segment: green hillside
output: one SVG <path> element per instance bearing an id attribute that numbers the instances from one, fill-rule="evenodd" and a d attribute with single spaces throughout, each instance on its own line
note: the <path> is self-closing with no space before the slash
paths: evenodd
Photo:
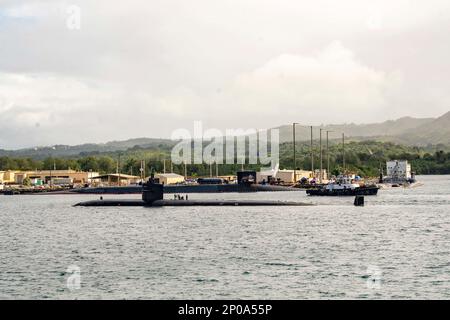
<path id="1" fill-rule="evenodd" d="M 51 155 L 43 159 L 39 157 L 14 157 L 4 156 L 0 157 L 0 170 L 22 170 L 51 169 L 55 167 L 59 169 L 93 170 L 103 173 L 116 171 L 119 154 L 121 159 L 121 172 L 138 175 L 141 160 L 146 160 L 148 173 L 152 167 L 161 172 L 163 168 L 163 160 L 166 159 L 166 169 L 170 171 L 170 154 L 173 142 L 169 144 L 159 143 L 146 148 L 140 147 L 134 147 L 119 151 L 107 152 L 93 151 L 88 154 L 62 157 Z M 349 141 L 345 147 L 346 169 L 363 176 L 377 176 L 380 168 L 385 166 L 385 161 L 391 159 L 408 159 L 412 164 L 413 169 L 418 174 L 450 174 L 450 148 L 443 146 L 437 147 L 414 147 L 370 140 L 368 141 Z M 339 140 L 331 140 L 330 145 L 330 170 L 335 173 L 342 171 L 342 146 Z M 311 169 L 310 145 L 306 142 L 298 142 L 296 147 L 297 169 Z M 293 168 L 293 153 L 292 143 L 282 143 L 280 147 L 280 168 Z M 188 165 L 188 174 L 196 176 L 209 175 L 209 165 Z M 242 167 L 237 165 L 219 165 L 219 175 L 233 174 Z M 319 168 L 320 155 L 318 142 L 314 141 L 314 156 L 315 169 Z M 327 168 L 327 155 L 324 145 L 323 154 L 323 168 Z M 174 172 L 183 173 L 184 169 L 182 165 L 174 165 Z M 261 165 L 246 165 L 245 168 L 258 170 Z"/>

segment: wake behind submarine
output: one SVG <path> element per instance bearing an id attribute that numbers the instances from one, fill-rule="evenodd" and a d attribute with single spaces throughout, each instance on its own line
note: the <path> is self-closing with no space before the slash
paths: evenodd
<path id="1" fill-rule="evenodd" d="M 149 207 L 178 206 L 311 206 L 314 204 L 308 203 L 285 201 L 257 200 L 189 200 L 186 198 L 166 200 L 164 198 L 164 185 L 156 182 L 155 181 L 153 173 L 148 181 L 143 185 L 142 192 L 142 200 L 125 199 L 123 200 L 118 199 L 106 200 L 101 199 L 83 202 L 77 204 L 74 206 L 93 207 L 126 206 L 130 207 L 134 206 Z"/>

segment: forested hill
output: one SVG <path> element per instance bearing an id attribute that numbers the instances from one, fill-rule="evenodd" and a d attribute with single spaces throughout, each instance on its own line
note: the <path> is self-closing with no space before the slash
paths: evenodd
<path id="1" fill-rule="evenodd" d="M 313 136 L 316 141 L 319 137 L 319 128 L 323 129 L 323 139 L 325 139 L 326 131 L 329 131 L 329 139 L 340 139 L 344 132 L 345 137 L 360 141 L 373 140 L 384 142 L 392 142 L 412 146 L 435 146 L 439 145 L 450 146 L 450 111 L 440 117 L 436 118 L 417 118 L 405 117 L 395 120 L 391 120 L 380 123 L 364 124 L 342 124 L 318 126 L 313 127 Z M 167 139 L 143 138 L 115 141 L 98 144 L 91 143 L 72 146 L 66 145 L 59 145 L 12 150 L 2 150 L 0 144 L 0 156 L 19 157 L 29 157 L 35 159 L 43 159 L 50 156 L 57 157 L 85 156 L 90 154 L 123 151 L 134 149 L 168 150 L 174 146 L 175 142 Z M 305 124 L 298 124 L 296 128 L 296 141 L 310 141 L 310 127 Z M 280 142 L 292 142 L 292 125 L 277 126 L 280 131 Z"/>
<path id="2" fill-rule="evenodd" d="M 153 168 L 161 173 L 166 159 L 166 170 L 170 168 L 170 156 L 171 148 L 164 144 L 163 148 L 158 145 L 154 145 L 147 148 L 133 147 L 125 150 L 104 152 L 96 151 L 89 154 L 65 157 L 49 156 L 42 158 L 0 156 L 0 170 L 22 170 L 51 169 L 55 167 L 59 169 L 72 169 L 105 173 L 115 172 L 117 167 L 119 155 L 121 159 L 120 166 L 121 172 L 138 174 L 142 159 L 145 160 L 148 169 Z M 348 141 L 345 146 L 345 153 L 346 169 L 364 176 L 378 176 L 380 166 L 385 168 L 385 161 L 393 159 L 405 159 L 410 161 L 414 171 L 418 174 L 450 174 L 450 149 L 437 149 L 433 147 L 414 147 L 385 142 L 369 141 Z M 330 169 L 335 173 L 342 170 L 342 145 L 339 140 L 331 140 L 329 149 L 330 161 Z M 308 142 L 298 142 L 296 150 L 297 169 L 311 169 L 310 146 Z M 280 147 L 280 168 L 293 169 L 293 152 L 292 143 L 282 143 Z M 207 164 L 188 166 L 188 174 L 196 176 L 209 175 L 209 168 Z M 219 165 L 219 175 L 234 174 L 242 167 L 237 165 Z M 313 148 L 315 168 L 319 167 L 320 155 L 319 146 L 316 140 Z M 184 169 L 182 165 L 174 165 L 174 171 L 184 175 Z M 327 168 L 327 155 L 325 145 L 323 151 L 323 167 Z M 260 165 L 246 165 L 245 168 L 259 170 Z"/>

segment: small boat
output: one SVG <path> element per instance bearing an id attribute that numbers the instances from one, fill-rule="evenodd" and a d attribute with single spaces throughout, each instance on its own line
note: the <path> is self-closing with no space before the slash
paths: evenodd
<path id="1" fill-rule="evenodd" d="M 331 182 L 326 185 L 317 188 L 311 189 L 306 190 L 306 193 L 311 196 L 345 196 L 368 195 L 377 195 L 379 188 L 378 186 L 362 186 L 356 183 L 352 183 L 351 179 L 344 177 L 339 177 L 337 181 Z"/>

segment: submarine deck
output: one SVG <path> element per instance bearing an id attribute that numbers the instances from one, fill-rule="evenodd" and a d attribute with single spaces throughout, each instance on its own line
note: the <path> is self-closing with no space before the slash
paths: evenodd
<path id="1" fill-rule="evenodd" d="M 156 200 L 151 204 L 147 204 L 141 200 L 126 200 L 95 200 L 78 203 L 74 206 L 93 207 L 104 207 L 119 206 L 134 207 L 138 206 L 145 207 L 143 206 L 152 207 L 175 206 L 312 206 L 313 204 L 309 203 L 280 201 L 258 200 Z"/>

